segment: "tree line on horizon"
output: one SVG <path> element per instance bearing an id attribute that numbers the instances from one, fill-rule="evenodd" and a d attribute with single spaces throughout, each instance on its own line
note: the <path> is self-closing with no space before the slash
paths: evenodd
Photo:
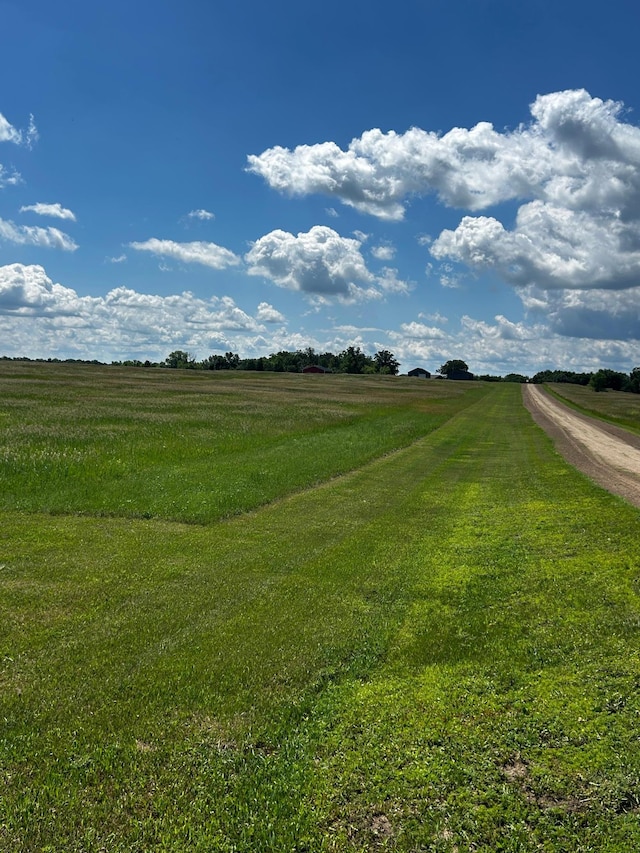
<path id="1" fill-rule="evenodd" d="M 165 360 L 166 367 L 192 368 L 210 370 L 220 370 L 233 369 L 253 371 L 300 372 L 306 367 L 317 366 L 334 373 L 398 375 L 400 364 L 391 351 L 383 349 L 370 356 L 363 352 L 359 346 L 350 346 L 336 355 L 331 352 L 317 353 L 313 347 L 291 351 L 283 350 L 265 357 L 241 358 L 233 352 L 228 352 L 223 355 L 211 355 L 202 361 L 197 363 L 188 353 L 174 350 Z"/>
<path id="2" fill-rule="evenodd" d="M 206 370 L 232 370 L 286 372 L 301 372 L 304 367 L 315 365 L 334 373 L 398 375 L 400 364 L 392 352 L 383 348 L 370 357 L 357 346 L 350 346 L 338 354 L 330 352 L 318 353 L 312 346 L 303 350 L 287 351 L 283 350 L 268 356 L 241 358 L 238 354 L 231 351 L 222 354 L 213 354 L 200 361 L 188 352 L 181 350 L 174 350 L 161 362 L 146 360 L 130 359 L 110 362 L 112 366 L 122 366 Z M 0 360 L 45 362 L 52 363 L 85 363 L 99 365 L 105 363 L 95 359 L 89 360 L 74 358 L 37 358 L 0 356 Z"/>
<path id="3" fill-rule="evenodd" d="M 609 369 L 603 369 L 590 373 L 575 373 L 570 371 L 554 370 L 547 370 L 537 373 L 530 381 L 538 384 L 549 383 L 562 383 L 577 384 L 591 387 L 595 392 L 602 392 L 609 389 L 634 393 L 640 393 L 640 367 L 634 367 L 629 374 Z"/>
<path id="4" fill-rule="evenodd" d="M 146 360 L 130 359 L 110 362 L 112 366 L 206 370 L 228 370 L 290 372 L 298 373 L 308 366 L 315 365 L 333 373 L 398 375 L 400 364 L 391 351 L 383 349 L 370 356 L 363 352 L 359 346 L 350 346 L 336 355 L 331 352 L 317 353 L 313 347 L 291 351 L 283 350 L 266 356 L 243 358 L 231 351 L 222 354 L 212 354 L 199 362 L 187 351 L 174 350 L 161 362 Z M 559 369 L 547 369 L 538 372 L 531 377 L 518 373 L 510 373 L 504 376 L 486 374 L 473 376 L 480 381 L 542 384 L 551 383 L 566 383 L 587 386 L 598 392 L 610 389 L 640 394 L 640 367 L 635 367 L 628 373 L 606 369 L 581 373 Z M 0 356 L 0 360 L 54 363 L 79 363 L 101 365 L 106 364 L 96 359 L 91 360 L 76 358 L 40 358 Z M 446 362 L 434 372 L 445 377 L 457 370 L 468 371 L 468 365 L 463 360 L 455 359 Z"/>

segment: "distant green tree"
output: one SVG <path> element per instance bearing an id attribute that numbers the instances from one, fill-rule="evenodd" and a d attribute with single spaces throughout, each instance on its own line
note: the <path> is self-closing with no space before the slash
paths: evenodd
<path id="1" fill-rule="evenodd" d="M 524 375 L 515 373 L 510 373 L 503 377 L 503 381 L 506 382 L 518 383 L 523 384 L 528 382 L 528 378 Z"/>
<path id="2" fill-rule="evenodd" d="M 613 390 L 621 390 L 628 384 L 629 380 L 626 374 L 608 369 L 601 369 L 591 376 L 589 384 L 595 391 L 603 391 L 609 388 Z"/>
<path id="3" fill-rule="evenodd" d="M 617 390 L 634 393 L 640 393 L 640 367 L 635 367 L 628 375 L 621 372 L 608 369 L 602 369 L 591 375 L 588 383 L 590 387 L 597 391 L 602 391 L 608 389 Z"/>
<path id="4" fill-rule="evenodd" d="M 169 354 L 169 355 L 165 360 L 165 365 L 170 368 L 191 368 L 195 367 L 195 359 L 188 352 L 177 350 Z"/>
<path id="5" fill-rule="evenodd" d="M 310 346 L 304 350 L 299 352 L 300 358 L 301 368 L 310 365 L 314 365 L 317 363 L 318 357 L 314 348 Z"/>
<path id="6" fill-rule="evenodd" d="M 617 371 L 606 369 L 605 370 L 607 377 L 608 387 L 614 390 L 621 390 L 628 384 L 628 378 L 627 374 Z"/>
<path id="7" fill-rule="evenodd" d="M 228 369 L 228 363 L 224 356 L 217 354 L 212 354 L 203 360 L 201 365 L 204 370 L 223 370 Z"/>
<path id="8" fill-rule="evenodd" d="M 457 371 L 468 371 L 469 369 L 467 363 L 460 359 L 455 359 L 445 362 L 436 372 L 447 377 Z"/>
<path id="9" fill-rule="evenodd" d="M 400 364 L 389 350 L 380 350 L 374 354 L 375 370 L 378 373 L 382 374 L 397 375 Z"/>
<path id="10" fill-rule="evenodd" d="M 301 368 L 300 363 L 300 359 L 298 353 L 289 351 L 279 351 L 278 353 L 272 354 L 265 361 L 265 369 L 281 372 L 299 372 Z"/>
<path id="11" fill-rule="evenodd" d="M 321 353 L 317 358 L 317 364 L 334 372 L 340 372 L 340 360 L 338 356 L 330 352 Z"/>
<path id="12" fill-rule="evenodd" d="M 628 381 L 625 390 L 629 391 L 633 393 L 640 393 L 640 367 L 636 367 L 630 372 Z"/>
<path id="13" fill-rule="evenodd" d="M 355 374 L 363 374 L 366 365 L 372 363 L 372 359 L 365 354 L 359 347 L 350 346 L 339 354 L 340 366 L 340 371 L 344 373 Z"/>
<path id="14" fill-rule="evenodd" d="M 605 373 L 602 369 L 593 374 L 589 382 L 589 386 L 596 392 L 604 392 L 607 388 L 607 378 Z"/>
<path id="15" fill-rule="evenodd" d="M 553 383 L 551 382 L 584 385 L 588 385 L 592 377 L 592 373 L 578 373 L 562 370 L 546 370 L 536 373 L 531 380 L 533 384 Z"/>

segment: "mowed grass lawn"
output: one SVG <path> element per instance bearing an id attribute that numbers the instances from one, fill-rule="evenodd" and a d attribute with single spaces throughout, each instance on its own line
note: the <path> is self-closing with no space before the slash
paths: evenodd
<path id="1" fill-rule="evenodd" d="M 0 484 L 0 849 L 10 851 L 404 851 L 630 851 L 640 848 L 640 564 L 637 511 L 566 466 L 523 407 L 519 386 L 370 377 L 313 377 L 121 369 L 0 363 Z"/>

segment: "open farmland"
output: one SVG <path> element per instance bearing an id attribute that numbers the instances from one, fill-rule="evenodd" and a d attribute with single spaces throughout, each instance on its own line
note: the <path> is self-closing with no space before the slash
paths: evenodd
<path id="1" fill-rule="evenodd" d="M 640 556 L 637 545 L 638 511 L 599 488 L 564 463 L 524 408 L 519 385 L 445 382 L 376 377 L 226 374 L 0 362 L 0 702 L 0 848 L 4 851 L 224 851 L 617 851 L 640 847 Z"/>
<path id="2" fill-rule="evenodd" d="M 156 370 L 0 362 L 0 393 L 2 402 L 0 448 L 3 482 L 0 506 L 5 509 L 158 518 L 205 523 L 246 511 L 351 470 L 410 443 L 444 423 L 450 415 L 484 393 L 479 387 L 468 396 L 461 387 L 437 381 L 417 387 L 415 381 L 375 377 L 321 377 L 293 374 Z"/>

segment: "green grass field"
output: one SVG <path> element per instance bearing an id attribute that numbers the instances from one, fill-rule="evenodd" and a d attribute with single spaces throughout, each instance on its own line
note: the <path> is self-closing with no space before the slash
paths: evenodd
<path id="1" fill-rule="evenodd" d="M 0 362 L 0 850 L 16 852 L 231 851 L 629 851 L 640 848 L 640 565 L 637 510 L 596 487 L 564 463 L 522 405 L 519 386 L 371 377 L 226 374 Z"/>

